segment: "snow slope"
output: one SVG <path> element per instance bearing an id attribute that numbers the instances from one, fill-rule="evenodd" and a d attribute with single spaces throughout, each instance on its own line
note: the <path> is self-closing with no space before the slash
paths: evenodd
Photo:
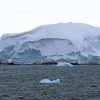
<path id="1" fill-rule="evenodd" d="M 38 27 L 28 32 L 21 33 L 15 34 L 6 34 L 1 37 L 0 42 L 0 61 L 5 62 L 10 61 L 11 63 L 11 59 L 14 62 L 26 64 L 28 63 L 30 64 L 41 61 L 49 59 L 57 60 L 62 59 L 76 60 L 80 62 L 81 63 L 88 59 L 91 56 L 89 55 L 96 56 L 100 56 L 100 48 L 99 44 L 100 38 L 100 28 L 85 24 L 79 23 L 60 23 L 58 24 L 46 25 Z"/>

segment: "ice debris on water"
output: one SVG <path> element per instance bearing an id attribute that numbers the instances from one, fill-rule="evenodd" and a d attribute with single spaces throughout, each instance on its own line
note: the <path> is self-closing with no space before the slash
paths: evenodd
<path id="1" fill-rule="evenodd" d="M 41 83 L 45 83 L 52 84 L 56 84 L 60 83 L 60 79 L 52 80 L 47 79 L 43 79 L 39 82 Z"/>
<path id="2" fill-rule="evenodd" d="M 69 67 L 73 67 L 73 65 L 67 62 L 58 62 L 57 66 L 60 67 L 58 66 Z"/>

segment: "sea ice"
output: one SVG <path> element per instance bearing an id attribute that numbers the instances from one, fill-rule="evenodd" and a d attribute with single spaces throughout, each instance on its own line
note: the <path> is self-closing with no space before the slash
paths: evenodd
<path id="1" fill-rule="evenodd" d="M 52 80 L 52 81 L 48 79 L 43 79 L 39 82 L 42 83 L 46 83 L 50 84 L 54 83 L 52 84 L 56 83 L 56 84 L 60 83 L 60 79 Z"/>
<path id="2" fill-rule="evenodd" d="M 57 66 L 60 67 L 58 66 L 69 67 L 73 67 L 73 65 L 67 62 L 58 62 Z"/>

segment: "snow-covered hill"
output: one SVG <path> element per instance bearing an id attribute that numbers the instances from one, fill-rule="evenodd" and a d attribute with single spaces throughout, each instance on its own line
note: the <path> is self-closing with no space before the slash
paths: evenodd
<path id="1" fill-rule="evenodd" d="M 44 61 L 49 59 L 58 60 L 63 59 L 72 61 L 75 60 L 80 63 L 85 63 L 90 62 L 91 57 L 94 58 L 98 58 L 99 59 L 100 54 L 99 50 L 100 52 L 100 28 L 85 24 L 79 23 L 58 23 L 60 24 L 55 24 L 42 26 L 38 27 L 35 29 L 31 30 L 31 31 L 18 34 L 6 34 L 1 37 L 0 42 L 0 61 L 3 62 L 9 62 L 13 61 L 15 63 L 22 63 L 26 64 L 28 63 L 32 64 L 32 63 Z M 95 59 L 91 59 L 93 60 Z"/>

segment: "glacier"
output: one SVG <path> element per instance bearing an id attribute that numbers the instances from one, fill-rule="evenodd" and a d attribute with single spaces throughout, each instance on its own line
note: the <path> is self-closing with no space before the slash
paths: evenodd
<path id="1" fill-rule="evenodd" d="M 56 62 L 65 61 L 70 63 L 85 64 L 89 64 L 91 63 L 96 64 L 100 64 L 100 28 L 91 25 L 80 23 L 74 23 L 70 22 L 68 23 L 62 23 L 46 25 L 40 26 L 30 31 L 25 32 L 21 33 L 4 34 L 0 39 L 0 62 L 3 63 L 25 64 L 35 64 L 41 62 L 41 63 L 44 62 L 44 63 L 51 60 L 52 61 Z"/>

